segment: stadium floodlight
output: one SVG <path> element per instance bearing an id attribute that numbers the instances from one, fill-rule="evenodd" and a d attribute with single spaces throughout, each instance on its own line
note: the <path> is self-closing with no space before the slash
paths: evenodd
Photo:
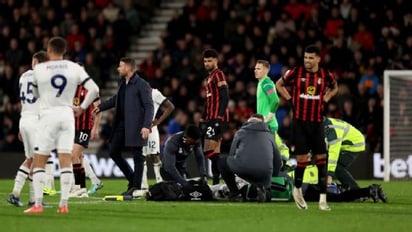
<path id="1" fill-rule="evenodd" d="M 389 181 L 391 177 L 391 166 L 396 165 L 396 163 L 391 164 L 391 161 L 398 159 L 406 160 L 412 153 L 412 103 L 411 99 L 412 95 L 412 70 L 384 70 L 384 131 L 383 129 L 384 147 L 383 154 L 384 158 L 384 181 Z"/>

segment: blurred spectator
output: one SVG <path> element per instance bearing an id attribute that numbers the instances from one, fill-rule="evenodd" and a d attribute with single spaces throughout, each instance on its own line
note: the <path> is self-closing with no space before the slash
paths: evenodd
<path id="1" fill-rule="evenodd" d="M 154 56 L 153 52 L 148 52 L 146 58 L 143 63 L 140 64 L 138 69 L 144 71 L 145 75 L 146 76 L 148 81 L 149 81 L 155 77 L 155 73 L 157 68 L 159 68 L 159 66 L 154 58 Z"/>
<path id="2" fill-rule="evenodd" d="M 111 0 L 109 0 L 107 5 L 104 8 L 102 12 L 105 19 L 112 23 L 117 20 L 118 15 L 120 10 Z"/>
<path id="3" fill-rule="evenodd" d="M 16 94 L 18 91 L 18 76 L 16 72 L 10 64 L 5 64 L 3 74 L 0 73 L 0 85 L 3 92 L 7 98 L 10 102 L 10 104 L 17 104 L 19 95 L 18 97 Z"/>
<path id="4" fill-rule="evenodd" d="M 279 60 L 277 55 L 275 54 L 271 54 L 270 57 L 270 70 L 268 75 L 270 76 L 273 81 L 275 81 L 281 77 L 281 73 L 282 71 L 283 65 Z"/>
<path id="5" fill-rule="evenodd" d="M 341 108 L 342 109 L 341 118 L 345 121 L 356 127 L 358 127 L 355 125 L 358 125 L 358 120 L 359 120 L 356 114 L 354 107 L 353 102 L 351 98 L 348 98 L 344 100 Z"/>
<path id="6" fill-rule="evenodd" d="M 360 82 L 359 82 L 367 92 L 369 96 L 373 96 L 377 93 L 377 89 L 379 82 L 379 78 L 375 73 L 374 68 L 373 66 L 369 66 L 366 70 L 365 74 L 360 78 Z"/>
<path id="7" fill-rule="evenodd" d="M 10 39 L 9 48 L 6 52 L 5 55 L 5 57 L 8 62 L 12 67 L 12 68 L 17 69 L 20 64 L 22 63 L 23 57 L 23 50 L 19 47 L 19 43 L 17 39 L 15 38 Z"/>
<path id="8" fill-rule="evenodd" d="M 234 113 L 240 118 L 237 119 L 241 122 L 245 122 L 254 112 L 252 108 L 247 105 L 247 101 L 246 100 L 242 98 L 243 99 L 239 99 L 237 106 Z"/>
<path id="9" fill-rule="evenodd" d="M 328 19 L 327 19 L 323 33 L 326 38 L 337 37 L 339 29 L 343 27 L 344 23 L 340 15 L 340 12 L 338 8 L 337 7 L 333 7 L 331 10 L 331 17 Z"/>
<path id="10" fill-rule="evenodd" d="M 372 35 L 368 30 L 367 32 L 366 26 L 362 23 L 361 22 L 358 26 L 357 32 L 353 35 L 353 40 L 358 43 L 361 47 L 363 49 L 367 52 L 371 52 L 373 50 L 374 46 L 374 40 Z"/>
<path id="11" fill-rule="evenodd" d="M 174 134 L 178 132 L 183 131 L 189 120 L 188 116 L 183 110 L 179 109 L 175 110 L 175 115 L 169 122 L 167 126 L 166 132 L 167 136 Z"/>
<path id="12" fill-rule="evenodd" d="M 370 146 L 370 150 L 374 152 L 378 152 L 382 150 L 383 134 L 383 109 L 380 103 L 379 99 L 373 98 L 373 97 L 368 99 L 367 112 L 365 116 L 366 116 L 367 127 L 366 128 L 366 136 L 369 142 Z"/>
<path id="13" fill-rule="evenodd" d="M 127 20 L 131 28 L 134 32 L 138 32 L 141 26 L 140 24 L 141 24 L 138 14 L 137 10 L 133 7 L 132 2 L 131 0 L 125 0 L 123 4 L 124 13 Z"/>
<path id="14" fill-rule="evenodd" d="M 295 21 L 294 21 L 289 17 L 288 13 L 284 12 L 281 15 L 279 20 L 277 21 L 276 22 L 274 30 L 275 30 L 276 34 L 280 35 L 281 34 L 286 30 L 294 32 L 296 30 L 295 25 Z"/>
<path id="15" fill-rule="evenodd" d="M 129 22 L 126 18 L 125 12 L 124 11 L 120 11 L 117 18 L 113 23 L 112 25 L 113 31 L 113 48 L 116 53 L 117 53 L 119 57 L 122 53 L 123 55 L 129 47 L 129 36 L 130 36 L 132 32 L 132 28 Z"/>
<path id="16" fill-rule="evenodd" d="M 96 65 L 95 58 L 93 53 L 90 52 L 85 55 L 85 59 L 84 66 L 88 74 L 92 77 L 95 82 L 100 88 L 104 87 L 104 85 L 103 81 L 101 77 L 101 72 L 100 68 Z"/>
<path id="17" fill-rule="evenodd" d="M 9 152 L 10 151 L 20 151 L 24 148 L 23 147 L 22 143 L 19 141 L 18 136 L 19 127 L 18 125 L 19 117 L 19 113 L 18 104 L 14 105 L 10 102 L 6 102 L 4 106 L 3 122 L 2 133 L 4 137 L 4 142 L 3 146 L 1 150 Z"/>
<path id="18" fill-rule="evenodd" d="M 236 107 L 241 99 L 245 99 L 248 107 L 255 109 L 256 93 L 251 64 L 258 59 L 274 59 L 270 77 L 277 78 L 290 67 L 298 65 L 303 59 L 303 48 L 310 44 L 315 44 L 322 49 L 322 65 L 331 69 L 334 73 L 345 91 L 335 99 L 342 117 L 351 118 L 349 103 L 344 104 L 349 95 L 361 130 L 368 133 L 367 142 L 371 138 L 377 145 L 381 134 L 380 129 L 366 130 L 371 120 L 375 121 L 368 106 L 368 100 L 382 102 L 381 86 L 383 69 L 412 69 L 412 38 L 411 34 L 412 20 L 411 5 L 410 1 L 358 1 L 274 0 L 258 1 L 244 0 L 238 1 L 188 0 L 180 15 L 177 10 L 161 35 L 162 40 L 155 51 L 146 58 L 140 68 L 151 84 L 172 98 L 173 103 L 181 104 L 180 108 L 186 110 L 188 99 L 195 101 L 199 107 L 204 91 L 200 85 L 204 77 L 203 60 L 200 54 L 205 48 L 213 46 L 220 53 L 219 66 L 225 72 L 230 89 L 230 99 Z M 69 36 L 73 25 L 80 25 L 79 33 L 84 39 L 81 46 L 86 64 L 93 53 L 94 61 L 89 65 L 91 70 L 95 70 L 93 78 L 97 79 L 99 74 L 103 86 L 109 80 L 113 66 L 128 47 L 128 36 L 138 32 L 141 25 L 149 20 L 155 6 L 159 6 L 159 0 L 118 0 L 56 1 L 45 0 L 43 1 L 0 1 L 0 79 L 5 81 L 4 74 L 7 66 L 12 67 L 11 76 L 6 82 L 13 83 L 21 70 L 27 69 L 29 62 L 25 57 L 29 57 L 33 51 L 44 48 L 49 36 L 59 34 Z M 13 38 L 17 39 L 17 47 L 23 54 L 23 59 L 12 64 L 5 57 Z M 19 94 L 1 84 L 0 89 L 5 89 L 3 95 L 13 95 L 16 100 Z M 231 119 L 234 130 L 242 123 L 241 118 L 234 114 Z M 367 67 L 374 67 L 374 74 L 371 80 L 368 76 Z M 72 59 L 82 57 L 75 52 L 66 58 Z M 288 115 L 287 107 L 282 108 L 282 115 Z M 282 121 L 287 122 L 286 116 L 282 116 Z M 176 103 L 177 99 L 182 99 L 183 103 Z M 281 25 L 276 29 L 277 21 Z M 276 30 L 285 31 L 279 34 Z M 380 108 L 371 111 L 379 112 Z M 281 20 L 286 16 L 286 22 Z"/>
<path id="19" fill-rule="evenodd" d="M 86 42 L 86 40 L 85 35 L 80 33 L 79 26 L 76 24 L 72 24 L 70 28 L 70 32 L 68 33 L 66 37 L 68 48 L 69 50 L 73 50 L 75 46 L 75 42 L 79 42 L 81 46 L 84 46 Z"/>

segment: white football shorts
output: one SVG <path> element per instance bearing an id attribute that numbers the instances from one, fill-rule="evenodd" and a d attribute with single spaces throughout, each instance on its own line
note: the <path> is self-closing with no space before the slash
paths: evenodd
<path id="1" fill-rule="evenodd" d="M 25 154 L 26 158 L 32 158 L 34 153 L 34 149 L 38 130 L 37 130 L 39 123 L 39 114 L 37 113 L 25 113 L 27 114 L 22 114 L 21 117 L 19 124 L 19 128 L 20 132 L 23 142 Z"/>
<path id="2" fill-rule="evenodd" d="M 37 149 L 35 153 L 43 155 L 49 155 L 51 150 L 57 149 L 58 153 L 72 153 L 73 146 L 74 142 L 75 131 L 74 116 L 73 111 L 71 107 L 56 107 L 54 108 L 40 111 L 39 131 L 36 142 Z"/>
<path id="3" fill-rule="evenodd" d="M 148 141 L 146 146 L 143 147 L 143 155 L 146 156 L 152 154 L 159 154 L 160 152 L 160 143 L 159 132 L 157 126 L 155 126 L 151 128 L 151 132 L 148 137 Z"/>

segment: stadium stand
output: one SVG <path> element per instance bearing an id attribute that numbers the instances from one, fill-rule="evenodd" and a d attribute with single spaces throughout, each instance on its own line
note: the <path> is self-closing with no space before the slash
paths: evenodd
<path id="1" fill-rule="evenodd" d="M 327 116 L 342 118 L 360 129 L 366 135 L 369 151 L 382 151 L 382 131 L 383 69 L 412 69 L 412 15 L 410 11 L 412 2 L 404 0 L 389 1 L 379 0 L 342 0 L 338 1 L 322 0 L 238 0 L 187 0 L 183 8 L 176 12 L 161 33 L 153 50 L 147 50 L 144 58 L 139 57 L 139 67 L 153 87 L 160 89 L 179 108 L 189 117 L 189 122 L 198 120 L 203 102 L 202 80 L 206 77 L 200 52 L 205 48 L 212 47 L 220 52 L 220 67 L 226 72 L 230 88 L 231 130 L 225 135 L 226 149 L 233 134 L 242 122 L 255 108 L 255 82 L 253 68 L 256 59 L 266 59 L 271 61 L 270 77 L 275 81 L 289 68 L 301 63 L 304 46 L 314 44 L 322 48 L 322 65 L 333 71 L 339 81 L 339 94 L 327 106 Z M 153 13 L 167 1 L 135 1 L 128 5 L 122 1 L 99 0 L 79 1 L 62 0 L 58 1 L 0 1 L 0 56 L 1 116 L 0 147 L 2 151 L 22 149 L 17 137 L 18 110 L 16 84 L 19 74 L 28 68 L 28 58 L 35 51 L 43 47 L 48 38 L 53 35 L 64 35 L 72 46 L 67 58 L 82 62 L 102 88 L 110 89 L 114 85 L 108 84 L 119 57 L 127 54 L 135 56 L 132 48 L 139 49 L 136 38 L 144 37 L 143 25 L 153 19 Z M 287 140 L 290 118 L 288 105 L 282 101 L 277 115 L 280 126 L 279 134 Z M 159 129 L 164 136 L 167 130 L 167 124 Z"/>

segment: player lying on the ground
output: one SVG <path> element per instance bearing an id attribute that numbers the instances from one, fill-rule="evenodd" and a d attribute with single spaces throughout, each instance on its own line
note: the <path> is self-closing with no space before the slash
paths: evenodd
<path id="1" fill-rule="evenodd" d="M 381 186 L 376 184 L 373 184 L 365 188 L 351 189 L 348 186 L 338 185 L 335 183 L 328 185 L 327 192 L 327 199 L 331 202 L 340 202 L 363 201 L 370 199 L 376 204 L 379 200 L 386 203 L 388 199 Z M 305 200 L 308 201 L 319 201 L 319 188 L 317 184 L 317 168 L 313 165 L 309 165 L 305 171 L 302 188 Z M 279 188 L 279 183 L 275 181 L 278 177 L 272 178 L 272 184 L 271 189 L 272 201 L 283 201 L 291 200 L 290 193 L 287 193 L 291 188 L 287 186 L 289 182 L 292 186 L 292 180 L 289 176 L 285 178 L 285 189 Z M 236 183 L 242 193 L 243 201 L 256 201 L 256 193 L 251 192 L 251 187 L 249 183 L 242 179 L 237 177 L 236 179 Z M 229 189 L 225 183 L 211 186 L 212 193 L 215 200 L 229 201 Z M 293 175 L 292 170 L 288 175 Z M 286 199 L 288 195 L 290 199 Z M 282 191 L 286 191 L 283 194 Z"/>

